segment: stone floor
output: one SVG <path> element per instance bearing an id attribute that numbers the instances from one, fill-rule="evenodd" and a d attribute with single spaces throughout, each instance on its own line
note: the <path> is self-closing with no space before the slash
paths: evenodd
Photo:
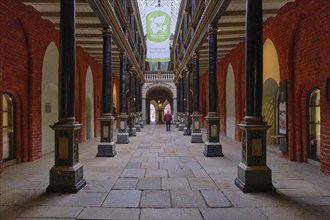
<path id="1" fill-rule="evenodd" d="M 55 193 L 49 193 L 45 191 L 49 183 L 49 171 L 55 162 L 53 153 L 46 155 L 41 159 L 33 162 L 14 165 L 6 168 L 4 173 L 0 175 L 0 219 L 178 219 L 287 219 L 330 220 L 330 177 L 322 175 L 316 163 L 301 163 L 289 161 L 280 157 L 276 146 L 268 146 L 268 166 L 272 169 L 273 183 L 276 188 L 276 193 L 252 193 L 244 194 L 234 185 L 234 181 L 237 176 L 237 166 L 241 158 L 241 144 L 225 137 L 220 138 L 223 148 L 224 157 L 212 158 L 206 158 L 202 153 L 204 149 L 204 144 L 190 144 L 190 136 L 183 136 L 182 132 L 172 126 L 172 132 L 165 132 L 165 125 L 147 125 L 134 137 L 130 137 L 130 144 L 116 144 L 117 155 L 113 158 L 96 158 L 98 139 L 93 139 L 79 145 L 80 149 L 80 161 L 84 167 L 84 174 L 87 184 L 82 190 L 75 194 Z"/>

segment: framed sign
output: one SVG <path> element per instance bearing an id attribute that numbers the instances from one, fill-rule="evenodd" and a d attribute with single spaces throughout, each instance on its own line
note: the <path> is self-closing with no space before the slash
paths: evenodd
<path id="1" fill-rule="evenodd" d="M 288 152 L 287 141 L 288 128 L 287 121 L 288 121 L 287 118 L 288 114 L 287 113 L 287 82 L 288 81 L 284 80 L 280 82 L 279 89 L 279 97 L 278 104 L 279 102 L 278 109 L 278 134 L 286 137 L 282 138 L 279 139 L 280 149 L 283 152 Z"/>

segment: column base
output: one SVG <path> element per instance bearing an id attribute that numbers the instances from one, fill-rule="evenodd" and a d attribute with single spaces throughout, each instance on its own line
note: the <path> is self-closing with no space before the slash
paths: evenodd
<path id="1" fill-rule="evenodd" d="M 184 131 L 183 135 L 186 136 L 190 136 L 191 134 L 191 130 L 186 127 L 184 127 L 184 128 L 183 132 Z"/>
<path id="2" fill-rule="evenodd" d="M 98 152 L 96 156 L 97 157 L 113 157 L 117 154 L 115 150 L 115 143 L 113 142 L 109 142 L 111 143 L 102 143 L 98 144 Z"/>
<path id="3" fill-rule="evenodd" d="M 202 133 L 192 133 L 191 136 L 191 143 L 203 143 L 202 137 Z"/>
<path id="4" fill-rule="evenodd" d="M 243 192 L 245 193 L 254 192 L 275 192 L 276 190 L 272 183 L 272 176 L 270 168 L 267 166 L 248 166 L 241 162 L 238 166 L 238 176 L 235 181 L 235 185 Z"/>
<path id="5" fill-rule="evenodd" d="M 214 142 L 205 142 L 205 149 L 203 153 L 205 157 L 222 157 L 224 156 L 222 152 L 222 145 L 220 143 Z"/>
<path id="6" fill-rule="evenodd" d="M 180 128 L 179 127 L 180 122 L 178 120 L 176 123 L 176 128 Z"/>
<path id="7" fill-rule="evenodd" d="M 179 131 L 184 131 L 184 126 L 186 125 L 182 124 L 179 124 Z"/>
<path id="8" fill-rule="evenodd" d="M 136 128 L 135 127 L 130 130 L 132 131 L 129 131 L 129 136 L 132 137 L 136 137 Z"/>
<path id="9" fill-rule="evenodd" d="M 119 144 L 128 144 L 129 142 L 129 134 L 127 133 L 117 133 L 117 139 L 116 143 Z"/>
<path id="10" fill-rule="evenodd" d="M 139 123 L 141 128 L 144 128 L 144 123 L 142 121 Z"/>
<path id="11" fill-rule="evenodd" d="M 141 128 L 140 124 L 136 124 L 135 126 L 136 132 L 141 132 Z"/>
<path id="12" fill-rule="evenodd" d="M 68 167 L 66 166 L 53 166 L 51 170 L 50 171 L 50 183 L 46 190 L 48 192 L 55 192 L 72 193 L 76 193 L 80 190 L 86 185 L 86 181 L 83 177 L 83 168 L 82 164 L 78 163 L 73 166 Z"/>

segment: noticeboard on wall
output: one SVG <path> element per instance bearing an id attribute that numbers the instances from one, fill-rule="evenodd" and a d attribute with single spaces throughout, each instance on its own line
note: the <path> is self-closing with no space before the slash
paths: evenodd
<path id="1" fill-rule="evenodd" d="M 288 129 L 287 116 L 288 118 L 287 109 L 287 82 L 288 81 L 284 80 L 280 82 L 279 89 L 279 97 L 278 104 L 279 102 L 278 109 L 278 133 L 279 135 L 283 135 L 284 137 L 279 139 L 280 146 L 280 150 L 283 152 L 288 152 L 287 141 Z"/>

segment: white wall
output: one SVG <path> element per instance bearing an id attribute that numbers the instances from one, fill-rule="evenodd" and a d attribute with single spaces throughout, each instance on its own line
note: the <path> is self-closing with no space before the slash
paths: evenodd
<path id="1" fill-rule="evenodd" d="M 85 85 L 86 91 L 85 102 L 86 122 L 85 124 L 86 128 L 86 139 L 89 139 L 94 137 L 94 92 L 93 87 L 94 89 L 93 82 L 93 77 L 91 67 L 90 69 L 90 65 L 87 70 L 86 77 L 86 87 Z"/>
<path id="2" fill-rule="evenodd" d="M 41 93 L 42 128 L 42 154 L 54 151 L 55 141 L 55 134 L 53 130 L 48 126 L 53 124 L 58 121 L 59 112 L 58 111 L 58 82 L 59 60 L 59 52 L 54 41 L 48 47 L 45 53 L 43 61 L 42 70 L 42 89 Z M 45 107 L 47 104 L 50 108 L 50 112 L 45 112 Z"/>
<path id="3" fill-rule="evenodd" d="M 231 64 L 230 63 L 227 70 L 226 85 L 226 136 L 235 139 L 235 129 L 236 125 L 235 120 L 235 81 L 233 68 Z"/>

